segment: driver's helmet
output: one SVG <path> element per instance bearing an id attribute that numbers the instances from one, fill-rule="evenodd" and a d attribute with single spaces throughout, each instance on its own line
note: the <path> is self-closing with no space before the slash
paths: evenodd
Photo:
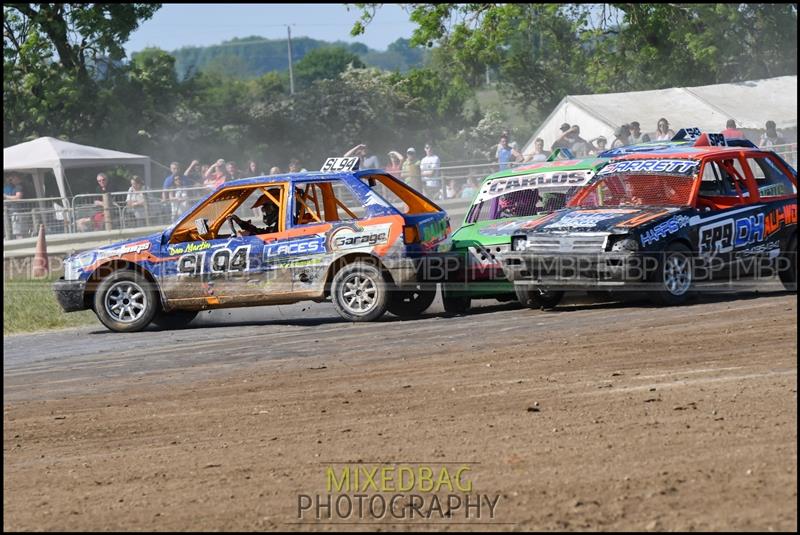
<path id="1" fill-rule="evenodd" d="M 279 212 L 279 208 L 272 199 L 263 193 L 250 208 L 255 208 L 262 207 L 263 219 L 265 223 L 269 223 L 271 219 L 277 218 Z M 280 188 L 269 188 L 268 192 L 273 198 L 280 199 L 280 195 L 281 191 Z"/>

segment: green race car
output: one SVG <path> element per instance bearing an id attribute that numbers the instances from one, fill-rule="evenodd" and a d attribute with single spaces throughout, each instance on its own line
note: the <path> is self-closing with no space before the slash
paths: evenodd
<path id="1" fill-rule="evenodd" d="M 485 178 L 469 209 L 461 227 L 453 233 L 451 241 L 439 251 L 448 259 L 446 280 L 441 284 L 444 309 L 451 313 L 464 313 L 470 308 L 472 299 L 495 299 L 509 301 L 516 299 L 513 284 L 506 279 L 496 254 L 510 249 L 511 236 L 541 217 L 564 207 L 568 199 L 589 182 L 600 168 L 608 162 L 609 158 L 597 158 L 554 160 L 559 154 L 553 154 L 548 161 L 532 163 L 493 174 Z"/>

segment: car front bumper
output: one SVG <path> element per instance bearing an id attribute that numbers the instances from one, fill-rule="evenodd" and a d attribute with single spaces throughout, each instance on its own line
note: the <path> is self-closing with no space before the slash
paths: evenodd
<path id="1" fill-rule="evenodd" d="M 57 300 L 64 312 L 70 312 L 89 309 L 85 302 L 85 296 L 86 282 L 78 280 L 72 281 L 68 281 L 61 278 L 53 284 L 53 289 Z"/>
<path id="2" fill-rule="evenodd" d="M 578 254 L 570 253 L 536 253 L 521 251 L 510 251 L 499 255 L 506 277 L 515 284 L 532 285 L 556 289 L 579 289 L 610 288 L 628 286 L 640 286 L 648 280 L 648 275 L 657 267 L 657 263 L 651 258 L 639 254 L 623 253 Z"/>

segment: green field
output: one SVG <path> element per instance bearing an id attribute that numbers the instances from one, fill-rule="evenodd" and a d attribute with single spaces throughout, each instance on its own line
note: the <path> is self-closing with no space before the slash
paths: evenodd
<path id="1" fill-rule="evenodd" d="M 94 313 L 90 310 L 68 313 L 62 311 L 55 298 L 52 288 L 53 278 L 43 280 L 7 280 L 3 282 L 3 321 L 4 335 L 25 332 L 64 328 L 93 324 L 98 322 Z"/>

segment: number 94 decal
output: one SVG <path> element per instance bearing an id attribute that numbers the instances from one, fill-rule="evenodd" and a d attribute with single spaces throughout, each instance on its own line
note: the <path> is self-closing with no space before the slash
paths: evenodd
<path id="1" fill-rule="evenodd" d="M 333 157 L 327 159 L 325 163 L 321 168 L 321 172 L 327 172 L 350 171 L 358 169 L 359 158 L 357 157 L 339 158 Z"/>
<path id="2" fill-rule="evenodd" d="M 211 253 L 209 264 L 210 273 L 214 274 L 249 271 L 250 245 L 239 246 L 233 251 L 225 248 L 219 249 Z M 184 255 L 178 261 L 177 269 L 179 275 L 199 275 L 205 273 L 205 257 L 207 252 L 200 252 L 202 253 Z"/>

